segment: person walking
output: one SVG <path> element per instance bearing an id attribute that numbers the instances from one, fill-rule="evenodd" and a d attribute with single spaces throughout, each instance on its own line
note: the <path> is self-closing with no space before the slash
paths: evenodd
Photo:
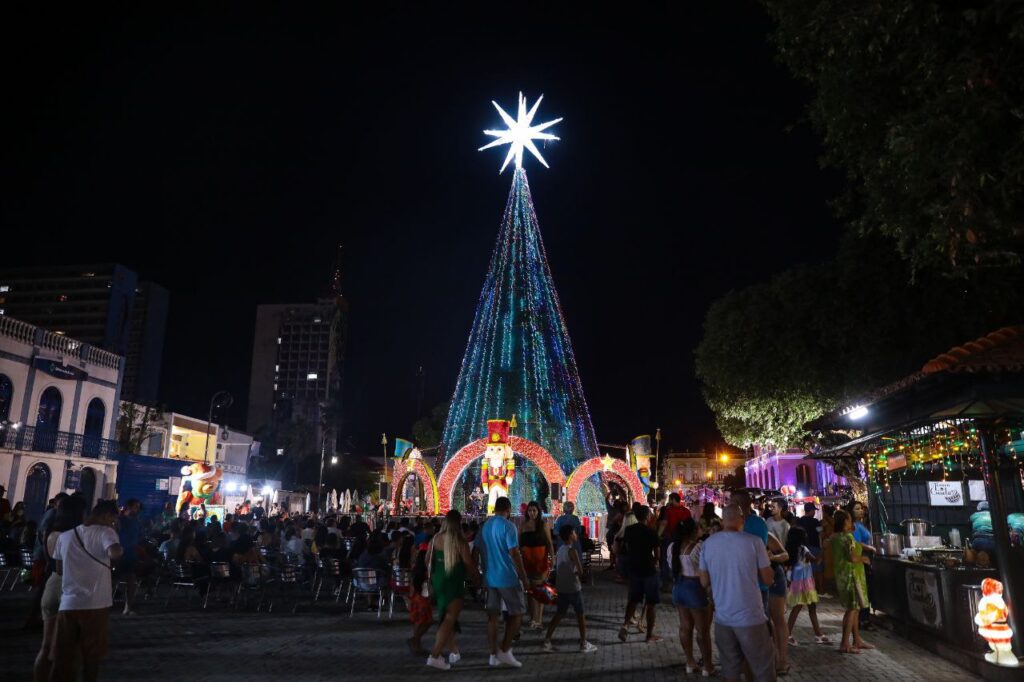
<path id="1" fill-rule="evenodd" d="M 872 573 L 870 559 L 874 556 L 875 548 L 872 543 L 872 535 L 868 525 L 867 508 L 861 501 L 854 501 L 849 508 L 853 523 L 853 537 L 861 546 L 862 553 L 868 560 L 863 565 L 867 589 L 867 598 L 870 603 L 870 586 Z M 867 630 L 873 629 L 870 616 L 870 607 L 864 607 L 859 614 L 859 628 Z"/>
<path id="2" fill-rule="evenodd" d="M 511 648 L 520 626 L 525 609 L 524 594 L 527 590 L 527 576 L 519 549 L 517 528 L 509 519 L 512 507 L 510 500 L 506 497 L 500 497 L 495 501 L 494 515 L 488 519 L 480 530 L 479 537 L 484 566 L 484 583 L 487 589 L 486 608 L 488 616 L 488 638 L 490 649 L 489 665 L 493 667 L 504 665 L 518 668 L 523 665 L 514 656 Z M 503 602 L 508 614 L 503 637 L 500 647 L 498 641 L 498 625 Z"/>
<path id="3" fill-rule="evenodd" d="M 771 501 L 769 508 L 772 516 L 766 521 L 769 531 L 776 536 L 783 546 L 786 546 L 788 533 L 791 525 L 785 518 L 787 511 L 787 502 L 783 499 L 776 499 Z"/>
<path id="4" fill-rule="evenodd" d="M 627 626 L 632 623 L 637 606 L 642 602 L 645 606 L 646 628 L 646 642 L 651 643 L 661 641 L 661 637 L 657 636 L 654 632 L 657 605 L 660 601 L 660 586 L 658 572 L 658 562 L 660 543 L 657 534 L 647 523 L 650 516 L 650 508 L 641 505 L 635 511 L 637 522 L 625 530 L 621 544 L 625 545 L 627 572 L 628 598 L 624 622 L 618 633 L 618 638 L 624 643 L 627 639 Z"/>
<path id="5" fill-rule="evenodd" d="M 776 661 L 778 675 L 785 675 L 789 673 L 790 667 L 788 660 L 788 640 L 789 632 L 786 619 L 787 595 L 787 585 L 786 572 L 784 567 L 789 558 L 787 551 L 780 541 L 773 533 L 769 533 L 768 540 L 766 547 L 770 558 L 773 575 L 773 579 L 768 588 L 768 615 L 777 656 Z"/>
<path id="6" fill-rule="evenodd" d="M 704 541 L 699 560 L 701 583 L 705 588 L 710 587 L 715 599 L 715 640 L 718 648 L 723 678 L 728 682 L 738 682 L 745 661 L 755 682 L 774 682 L 776 676 L 773 645 L 768 629 L 759 583 L 769 583 L 774 579 L 765 543 L 751 534 L 742 532 L 744 521 L 743 512 L 737 504 L 730 504 L 723 510 L 722 531 L 714 534 Z"/>
<path id="7" fill-rule="evenodd" d="M 815 641 L 819 644 L 831 644 L 830 638 L 823 634 L 817 616 L 816 606 L 819 600 L 815 583 L 816 565 L 822 560 L 815 556 L 805 544 L 806 536 L 805 530 L 799 525 L 790 529 L 788 538 L 787 553 L 790 558 L 788 563 L 791 576 L 787 600 L 790 610 L 787 626 L 789 646 L 799 646 L 794 634 L 795 623 L 802 608 L 806 606 L 814 633 Z"/>
<path id="8" fill-rule="evenodd" d="M 720 519 L 716 513 L 714 503 L 710 502 L 706 502 L 704 506 L 698 522 L 700 533 L 702 537 L 710 535 L 712 523 L 717 521 L 720 525 Z"/>
<path id="9" fill-rule="evenodd" d="M 77 677 L 74 668 L 76 661 L 81 661 L 83 682 L 94 682 L 98 677 L 100 662 L 107 652 L 109 639 L 109 611 L 112 605 L 111 567 L 123 554 L 115 528 L 119 514 L 114 500 L 100 500 L 83 524 L 61 534 L 55 543 L 53 555 L 56 573 L 61 576 L 61 597 L 56 621 L 50 678 L 51 682 L 61 682 Z"/>
<path id="10" fill-rule="evenodd" d="M 862 555 L 862 545 L 854 539 L 851 516 L 845 511 L 837 510 L 834 515 L 834 533 L 830 541 L 833 559 L 838 600 L 845 610 L 843 621 L 843 632 L 838 651 L 845 653 L 859 654 L 861 650 L 876 648 L 860 639 L 859 610 L 869 607 L 864 566 L 871 560 Z"/>
<path id="11" fill-rule="evenodd" d="M 520 549 L 530 588 L 541 586 L 547 581 L 554 554 L 552 539 L 542 515 L 539 504 L 534 500 L 528 504 L 519 539 Z M 528 611 L 531 618 L 529 628 L 538 630 L 543 629 L 542 621 L 544 604 L 528 595 Z M 571 524 L 565 524 L 563 528 L 575 529 Z"/>
<path id="12" fill-rule="evenodd" d="M 562 527 L 560 539 L 562 540 L 556 557 L 555 570 L 558 595 L 556 613 L 549 625 L 543 645 L 544 651 L 556 651 L 552 641 L 553 634 L 571 605 L 576 616 L 580 639 L 579 652 L 584 653 L 593 653 L 598 648 L 587 640 L 587 627 L 582 596 L 581 578 L 583 569 L 580 557 L 575 548 L 575 529 L 567 525 Z"/>
<path id="13" fill-rule="evenodd" d="M 694 519 L 686 519 L 678 525 L 669 548 L 672 572 L 675 577 L 672 599 L 678 610 L 680 623 L 679 638 L 686 657 L 686 671 L 689 675 L 701 666 L 694 657 L 693 637 L 696 630 L 702 657 L 702 676 L 709 677 L 714 673 L 711 644 L 710 629 L 711 614 L 706 590 L 700 581 L 699 561 L 703 542 L 699 539 L 700 531 Z"/>
<path id="14" fill-rule="evenodd" d="M 572 526 L 577 536 L 576 545 L 576 550 L 582 557 L 582 550 L 581 539 L 583 536 L 583 530 L 581 521 L 575 514 L 575 503 L 566 501 L 562 506 L 563 513 L 555 520 L 553 527 L 553 533 L 556 538 L 560 538 L 561 528 L 566 525 Z"/>
<path id="15" fill-rule="evenodd" d="M 817 508 L 814 502 L 806 502 L 803 508 L 803 516 L 797 519 L 795 525 L 803 530 L 805 539 L 803 544 L 812 556 L 813 575 L 816 593 L 820 596 L 823 591 L 823 571 L 824 563 L 822 553 L 821 533 L 822 529 L 821 523 L 816 517 Z M 791 544 L 787 541 L 786 545 L 788 550 Z M 793 557 L 791 552 L 791 562 Z"/>
<path id="16" fill-rule="evenodd" d="M 453 509 L 448 512 L 442 524 L 441 531 L 434 537 L 428 550 L 427 563 L 433 595 L 436 599 L 441 621 L 427 665 L 438 669 L 447 670 L 461 659 L 456 637 L 459 630 L 458 617 L 464 605 L 465 583 L 467 578 L 476 583 L 480 577 L 468 545 L 462 532 L 460 512 Z M 443 659 L 442 654 L 446 648 L 449 652 L 448 660 Z"/>
<path id="17" fill-rule="evenodd" d="M 119 541 L 123 551 L 123 555 L 117 566 L 118 575 L 126 581 L 124 616 L 135 615 L 134 607 L 137 590 L 137 554 L 141 529 L 138 517 L 141 507 L 140 500 L 132 498 L 128 500 L 124 506 L 118 522 Z"/>
<path id="18" fill-rule="evenodd" d="M 671 542 L 677 527 L 683 520 L 692 518 L 691 512 L 683 503 L 679 494 L 674 492 L 669 495 L 668 504 L 660 510 L 657 528 L 658 535 L 661 543 L 659 558 L 659 563 L 662 585 L 669 590 L 672 583 L 672 572 L 670 568 L 670 562 L 667 551 L 668 546 Z"/>
<path id="19" fill-rule="evenodd" d="M 82 523 L 86 504 L 81 496 L 71 496 L 66 499 L 54 519 L 50 532 L 45 540 L 44 549 L 46 562 L 44 587 L 40 607 L 43 625 L 43 637 L 41 646 L 34 665 L 33 676 L 34 682 L 45 682 L 49 678 L 51 667 L 51 657 L 56 628 L 56 619 L 58 614 L 62 592 L 62 576 L 56 572 L 56 562 L 53 555 L 57 541 L 62 533 L 76 527 Z"/>

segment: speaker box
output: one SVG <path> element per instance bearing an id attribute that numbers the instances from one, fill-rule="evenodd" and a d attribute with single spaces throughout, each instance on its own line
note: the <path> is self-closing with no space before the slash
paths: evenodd
<path id="1" fill-rule="evenodd" d="M 390 497 L 389 491 L 390 489 L 390 484 L 386 482 L 379 482 L 379 495 L 382 500 L 388 500 Z"/>
<path id="2" fill-rule="evenodd" d="M 555 483 L 550 483 L 550 495 L 552 500 L 556 500 L 561 501 L 562 497 L 562 488 L 561 484 Z"/>

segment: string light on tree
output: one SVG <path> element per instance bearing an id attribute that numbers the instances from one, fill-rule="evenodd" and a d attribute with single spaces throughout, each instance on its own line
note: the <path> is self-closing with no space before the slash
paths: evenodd
<path id="1" fill-rule="evenodd" d="M 517 417 L 516 435 L 544 447 L 567 477 L 581 462 L 600 456 L 566 324 L 560 306 L 522 161 L 526 150 L 548 167 L 534 141 L 559 139 L 547 130 L 563 119 L 533 125 L 541 99 L 530 108 L 520 92 L 516 119 L 494 103 L 508 129 L 483 131 L 495 139 L 480 150 L 510 145 L 501 170 L 515 161 L 513 182 L 473 320 L 443 437 L 447 464 L 468 444 L 486 435 L 486 420 Z M 514 504 L 546 498 L 544 474 L 535 468 L 524 467 L 512 482 L 511 496 Z M 458 507 L 462 491 L 476 487 L 478 475 L 471 467 L 466 472 L 465 487 L 455 486 L 452 505 Z M 604 511 L 602 501 L 594 511 Z"/>

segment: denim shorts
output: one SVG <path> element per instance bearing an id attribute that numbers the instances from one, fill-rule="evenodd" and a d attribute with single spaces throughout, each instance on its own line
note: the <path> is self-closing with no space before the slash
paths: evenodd
<path id="1" fill-rule="evenodd" d="M 785 570 L 781 564 L 772 564 L 773 576 L 773 581 L 768 590 L 769 596 L 786 598 L 787 593 L 787 583 Z"/>
<path id="2" fill-rule="evenodd" d="M 559 592 L 557 599 L 557 614 L 562 615 L 567 613 L 570 606 L 572 607 L 575 614 L 580 615 L 585 614 L 581 592 Z"/>
<path id="3" fill-rule="evenodd" d="M 679 577 L 673 586 L 672 597 L 673 604 L 686 608 L 701 609 L 708 606 L 707 593 L 698 578 L 690 577 Z"/>

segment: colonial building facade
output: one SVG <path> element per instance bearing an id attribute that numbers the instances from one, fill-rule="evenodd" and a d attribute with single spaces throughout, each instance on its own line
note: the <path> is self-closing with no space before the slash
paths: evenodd
<path id="1" fill-rule="evenodd" d="M 12 503 L 24 501 L 28 519 L 38 520 L 50 498 L 63 491 L 82 491 L 90 502 L 101 497 L 112 497 L 117 469 L 115 433 L 125 358 L 61 334 L 6 316 L 0 316 L 0 481 L 7 487 L 7 497 Z"/>

